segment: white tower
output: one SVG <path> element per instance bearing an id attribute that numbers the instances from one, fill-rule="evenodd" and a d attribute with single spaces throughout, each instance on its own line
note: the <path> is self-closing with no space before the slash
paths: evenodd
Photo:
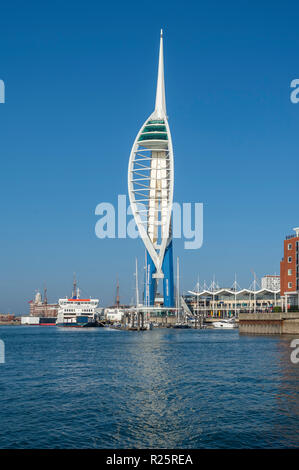
<path id="1" fill-rule="evenodd" d="M 163 43 L 163 34 L 161 29 L 159 60 L 157 85 L 155 107 L 154 111 L 145 122 L 138 133 L 133 145 L 130 156 L 128 172 L 128 189 L 131 207 L 140 235 L 143 240 L 148 254 L 153 263 L 151 273 L 151 282 L 153 278 L 157 280 L 167 277 L 164 281 L 164 306 L 165 298 L 170 296 L 168 303 L 173 303 L 173 285 L 171 216 L 173 197 L 174 173 L 172 141 L 166 111 L 164 76 Z M 165 255 L 168 249 L 172 260 L 163 266 Z"/>

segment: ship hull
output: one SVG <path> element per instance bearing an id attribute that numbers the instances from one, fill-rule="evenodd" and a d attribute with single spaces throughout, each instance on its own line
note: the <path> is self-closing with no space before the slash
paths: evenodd
<path id="1" fill-rule="evenodd" d="M 39 326 L 56 326 L 56 322 L 57 318 L 55 317 L 40 317 Z"/>
<path id="2" fill-rule="evenodd" d="M 92 321 L 93 322 L 81 323 L 75 322 L 69 323 L 71 322 L 60 323 L 56 323 L 56 326 L 60 327 L 73 328 L 88 328 L 102 326 L 97 323 Z"/>
<path id="3" fill-rule="evenodd" d="M 62 323 L 58 323 L 55 325 L 59 327 L 74 328 L 83 328 L 95 326 L 92 324 L 78 324 Z"/>

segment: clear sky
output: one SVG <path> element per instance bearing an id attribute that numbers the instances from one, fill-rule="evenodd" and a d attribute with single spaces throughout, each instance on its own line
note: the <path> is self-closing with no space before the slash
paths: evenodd
<path id="1" fill-rule="evenodd" d="M 127 194 L 127 169 L 130 150 L 137 132 L 154 107 L 160 27 L 164 29 L 165 75 L 167 107 L 175 154 L 175 202 L 204 202 L 204 244 L 199 251 L 184 251 L 182 241 L 175 241 L 174 256 L 180 256 L 182 290 L 194 288 L 197 278 L 210 282 L 214 273 L 219 285 L 230 286 L 236 271 L 241 287 L 249 287 L 254 269 L 258 276 L 279 271 L 283 238 L 299 225 L 298 186 L 299 103 L 295 105 L 290 102 L 290 81 L 299 77 L 299 4 L 295 1 L 195 1 L 107 2 L 73 1 L 34 2 L 3 1 L 1 5 L 0 28 L 0 77 L 6 84 L 6 104 L 0 104 L 0 209 L 0 312 L 26 313 L 35 290 L 47 283 L 49 302 L 70 293 L 73 271 L 77 274 L 83 294 L 99 297 L 104 305 L 114 302 L 116 277 L 119 276 L 121 300 L 127 303 L 134 295 L 134 272 L 135 255 L 139 257 L 140 275 L 144 251 L 141 240 L 98 240 L 93 229 L 98 218 L 94 213 L 97 204 L 104 201 L 115 203 L 119 194 Z"/>

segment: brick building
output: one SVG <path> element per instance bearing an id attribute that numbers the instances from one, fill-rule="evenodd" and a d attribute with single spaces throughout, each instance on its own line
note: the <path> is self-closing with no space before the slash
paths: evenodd
<path id="1" fill-rule="evenodd" d="M 299 305 L 299 278 L 298 267 L 299 245 L 299 227 L 294 229 L 295 234 L 286 236 L 284 243 L 284 256 L 280 264 L 280 275 L 281 291 L 281 295 L 284 299 L 284 309 L 286 310 L 289 308 L 294 307 Z"/>

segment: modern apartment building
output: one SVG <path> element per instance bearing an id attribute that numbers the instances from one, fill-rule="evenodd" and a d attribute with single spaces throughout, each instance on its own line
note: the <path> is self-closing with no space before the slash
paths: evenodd
<path id="1" fill-rule="evenodd" d="M 265 275 L 265 276 L 261 278 L 261 288 L 263 289 L 267 289 L 271 290 L 276 291 L 280 289 L 280 276 L 278 275 Z"/>

